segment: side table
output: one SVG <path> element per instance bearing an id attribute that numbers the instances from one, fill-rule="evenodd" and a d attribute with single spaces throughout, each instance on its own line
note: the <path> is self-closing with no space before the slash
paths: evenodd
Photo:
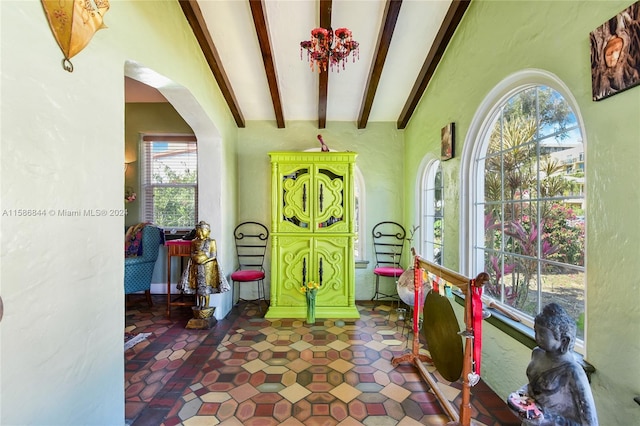
<path id="1" fill-rule="evenodd" d="M 171 261 L 172 257 L 190 257 L 191 253 L 191 241 L 178 239 L 176 240 L 170 240 L 165 242 L 167 249 L 167 317 L 170 317 L 172 306 L 194 306 L 194 301 L 184 301 L 184 295 L 181 295 L 174 300 L 173 300 L 171 292 Z"/>

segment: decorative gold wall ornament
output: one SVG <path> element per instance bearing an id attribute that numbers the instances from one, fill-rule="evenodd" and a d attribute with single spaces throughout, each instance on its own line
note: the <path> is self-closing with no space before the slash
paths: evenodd
<path id="1" fill-rule="evenodd" d="M 109 10 L 109 0 L 41 0 L 45 12 L 54 36 L 64 55 L 62 62 L 63 68 L 69 72 L 73 72 L 73 65 L 69 60 L 86 47 L 93 36 L 99 29 L 106 28 L 103 22 L 104 14 Z"/>

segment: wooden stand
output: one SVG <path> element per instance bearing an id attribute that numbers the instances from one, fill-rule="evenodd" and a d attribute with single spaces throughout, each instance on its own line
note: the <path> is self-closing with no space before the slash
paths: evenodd
<path id="1" fill-rule="evenodd" d="M 414 309 L 414 319 L 413 324 L 414 332 L 412 352 L 392 360 L 392 365 L 396 366 L 399 362 L 411 362 L 415 364 L 424 380 L 428 383 L 452 422 L 447 424 L 452 425 L 470 426 L 471 422 L 470 388 L 469 375 L 472 371 L 473 353 L 473 345 L 471 340 L 473 336 L 472 287 L 481 287 L 490 278 L 485 272 L 481 273 L 474 279 L 469 279 L 455 272 L 421 258 L 412 250 L 414 257 L 414 286 L 416 293 L 415 306 L 418 307 L 418 292 L 422 287 L 421 269 L 441 278 L 460 289 L 465 295 L 464 321 L 466 329 L 462 334 L 465 338 L 462 378 L 463 378 L 462 399 L 459 413 L 438 387 L 438 382 L 423 364 L 431 361 L 424 355 L 419 354 L 418 326 L 419 309 Z"/>
<path id="2" fill-rule="evenodd" d="M 171 263 L 172 257 L 190 257 L 191 253 L 191 241 L 185 240 L 170 240 L 165 243 L 167 250 L 167 307 L 166 314 L 169 318 L 171 314 L 171 308 L 174 306 L 192 306 L 195 304 L 192 297 L 188 297 L 189 301 L 179 299 L 187 299 L 182 295 L 178 295 L 174 298 L 171 293 Z"/>
<path id="3" fill-rule="evenodd" d="M 420 269 L 414 267 L 414 292 L 415 292 L 412 327 L 413 334 L 412 351 L 398 357 L 394 357 L 391 362 L 394 367 L 403 362 L 414 363 L 417 359 L 423 363 L 432 363 L 432 359 L 426 355 L 419 353 L 419 320 L 421 305 L 424 299 L 420 293 L 422 286 L 422 279 Z"/>

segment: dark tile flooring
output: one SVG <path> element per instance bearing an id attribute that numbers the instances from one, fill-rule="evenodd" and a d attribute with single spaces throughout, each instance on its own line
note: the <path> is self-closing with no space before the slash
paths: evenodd
<path id="1" fill-rule="evenodd" d="M 126 309 L 126 332 L 151 333 L 148 338 L 125 352 L 125 415 L 127 425 L 139 426 L 208 425 L 337 425 L 341 426 L 362 425 L 401 426 L 446 424 L 449 419 L 414 365 L 406 363 L 393 367 L 390 360 L 408 351 L 407 330 L 395 317 L 395 311 L 391 306 L 359 304 L 360 320 L 319 319 L 313 327 L 294 319 L 266 320 L 252 304 L 236 307 L 210 330 L 193 330 L 184 328 L 191 316 L 191 308 L 174 308 L 170 319 L 166 317 L 165 296 L 154 296 L 154 306 L 150 309 L 143 299 Z M 481 380 L 472 390 L 472 424 L 487 425 L 519 425 L 520 421 Z M 429 367 L 439 382 L 439 388 L 455 407 L 459 407 L 461 383 L 445 381 L 433 368 Z"/>

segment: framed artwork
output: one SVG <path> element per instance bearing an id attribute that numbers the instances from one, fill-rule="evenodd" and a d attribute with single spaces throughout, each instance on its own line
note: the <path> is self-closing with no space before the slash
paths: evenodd
<path id="1" fill-rule="evenodd" d="M 633 4 L 613 17 L 590 33 L 591 51 L 592 97 L 595 102 L 601 100 L 640 84 L 640 0 Z"/>
<path id="2" fill-rule="evenodd" d="M 455 137 L 455 123 L 450 123 L 441 129 L 441 160 L 445 161 L 450 159 L 454 157 Z"/>

